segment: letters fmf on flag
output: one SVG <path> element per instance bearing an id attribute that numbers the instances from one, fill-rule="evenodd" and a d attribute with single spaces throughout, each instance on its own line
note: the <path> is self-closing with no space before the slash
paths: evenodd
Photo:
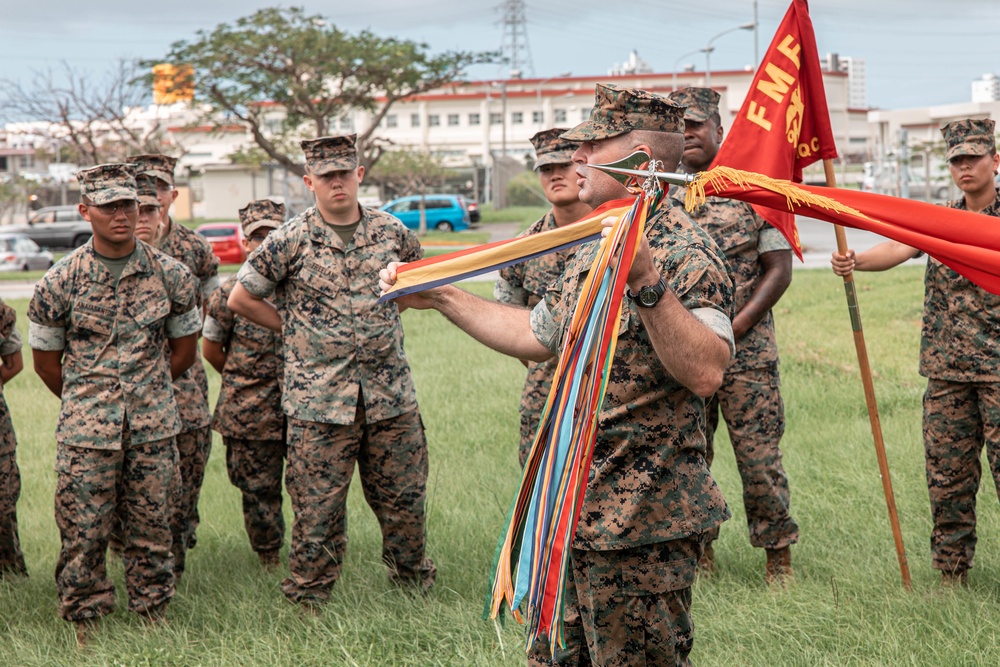
<path id="1" fill-rule="evenodd" d="M 819 160 L 837 157 L 826 100 L 821 67 L 806 0 L 794 0 L 785 15 L 755 75 L 746 98 L 711 167 L 723 166 L 759 173 L 778 179 L 801 182 L 803 168 Z M 800 260 L 802 253 L 793 215 L 784 210 L 776 210 L 757 205 L 753 208 L 766 220 L 786 236 Z M 713 195 L 708 186 L 706 194 Z"/>

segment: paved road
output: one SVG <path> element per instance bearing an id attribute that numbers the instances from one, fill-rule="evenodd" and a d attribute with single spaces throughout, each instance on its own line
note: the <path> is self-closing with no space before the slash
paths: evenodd
<path id="1" fill-rule="evenodd" d="M 804 250 L 802 263 L 794 259 L 793 269 L 822 268 L 829 268 L 829 258 L 836 246 L 833 224 L 804 217 L 797 217 L 800 237 Z M 0 281 L 0 298 L 8 299 L 17 298 L 30 298 L 33 293 L 33 281 Z M 864 250 L 886 239 L 866 231 L 847 229 L 847 236 L 850 247 L 858 251 Z M 490 231 L 490 242 L 514 237 L 520 226 L 516 223 L 494 223 L 480 226 L 480 230 Z M 495 281 L 497 276 L 495 271 L 469 280 L 488 281 Z M 918 259 L 911 262 L 918 263 L 923 261 Z"/>

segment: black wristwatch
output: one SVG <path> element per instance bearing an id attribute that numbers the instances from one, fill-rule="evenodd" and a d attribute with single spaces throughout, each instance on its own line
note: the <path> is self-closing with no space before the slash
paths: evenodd
<path id="1" fill-rule="evenodd" d="M 642 286 L 637 294 L 632 293 L 630 289 L 626 289 L 626 295 L 635 302 L 637 306 L 645 308 L 651 308 L 655 306 L 666 291 L 667 287 L 666 283 L 662 275 L 655 285 Z"/>

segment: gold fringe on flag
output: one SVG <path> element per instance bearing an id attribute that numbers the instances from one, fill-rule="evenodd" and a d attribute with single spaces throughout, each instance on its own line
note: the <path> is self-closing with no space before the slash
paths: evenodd
<path id="1" fill-rule="evenodd" d="M 794 210 L 794 205 L 825 209 L 871 220 L 869 216 L 832 198 L 811 193 L 802 189 L 796 184 L 790 181 L 777 179 L 757 173 L 740 170 L 724 166 L 717 166 L 705 172 L 698 173 L 693 181 L 686 186 L 685 209 L 690 211 L 706 202 L 706 184 L 710 184 L 711 188 L 714 192 L 724 192 L 726 181 L 745 190 L 751 185 L 785 196 L 789 212 Z"/>

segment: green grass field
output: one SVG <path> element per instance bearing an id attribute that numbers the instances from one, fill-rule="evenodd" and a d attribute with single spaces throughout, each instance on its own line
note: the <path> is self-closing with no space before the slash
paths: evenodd
<path id="1" fill-rule="evenodd" d="M 53 517 L 54 429 L 58 404 L 28 368 L 5 389 L 16 426 L 24 487 L 18 511 L 30 578 L 0 581 L 0 665 L 524 665 L 521 630 L 512 622 L 501 628 L 480 619 L 489 566 L 506 510 L 518 483 L 516 410 L 523 367 L 470 341 L 435 313 L 404 313 L 407 342 L 428 434 L 431 459 L 428 505 L 428 550 L 440 569 L 436 588 L 425 598 L 392 587 L 379 560 L 379 531 L 356 483 L 350 496 L 349 554 L 332 600 L 318 617 L 303 617 L 283 599 L 277 586 L 287 569 L 271 574 L 261 571 L 244 535 L 238 493 L 226 480 L 223 448 L 217 438 L 202 495 L 198 547 L 189 553 L 187 573 L 168 612 L 169 628 L 151 633 L 126 611 L 120 563 L 110 566 L 119 591 L 118 607 L 86 652 L 77 652 L 70 626 L 57 618 L 53 571 L 59 545 Z M 967 590 L 941 590 L 929 559 L 930 525 L 920 431 L 920 403 L 925 381 L 916 374 L 922 289 L 920 267 L 903 267 L 888 273 L 859 276 L 859 292 L 890 465 L 913 581 L 911 593 L 902 589 L 866 413 L 841 281 L 826 270 L 800 270 L 777 310 L 787 424 L 783 447 L 802 539 L 792 550 L 797 582 L 787 589 L 769 590 L 763 583 L 763 553 L 749 547 L 734 459 L 724 434 L 717 445 L 716 476 L 734 512 L 716 547 L 718 574 L 695 585 L 696 665 L 1000 665 L 1000 546 L 1000 513 L 991 481 L 985 480 L 979 518 L 981 549 Z M 26 333 L 25 300 L 17 300 L 20 328 Z M 475 291 L 489 295 L 490 285 L 478 282 Z M 219 377 L 209 370 L 215 393 Z"/>

